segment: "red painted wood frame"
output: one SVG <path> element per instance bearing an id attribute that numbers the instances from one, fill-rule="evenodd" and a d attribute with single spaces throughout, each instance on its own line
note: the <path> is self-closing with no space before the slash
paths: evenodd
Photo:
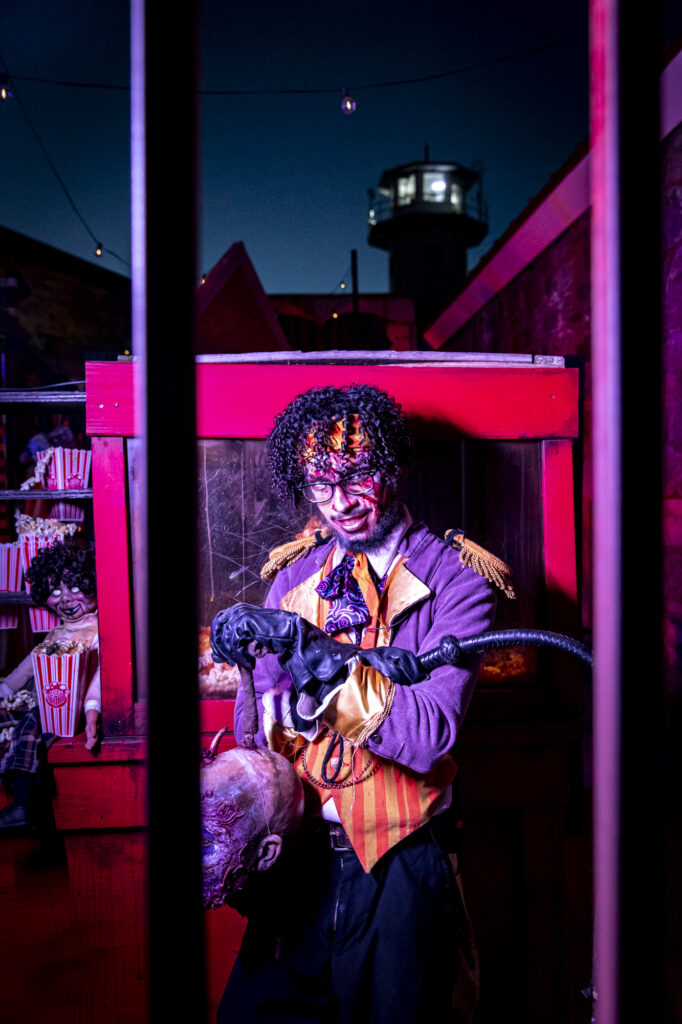
<path id="1" fill-rule="evenodd" d="M 435 428 L 444 422 L 467 438 L 541 441 L 545 580 L 550 608 L 576 609 L 577 599 L 572 441 L 578 434 L 578 370 L 529 364 L 509 366 L 295 364 L 204 362 L 197 364 L 197 438 L 263 438 L 270 432 L 274 417 L 293 397 L 313 386 L 372 383 L 394 395 L 409 415 Z M 100 621 L 105 734 L 112 736 L 133 732 L 133 680 L 131 594 L 131 561 L 123 438 L 135 436 L 133 363 L 86 363 L 87 431 L 92 438 L 92 463 Z M 202 700 L 202 731 L 211 732 L 225 724 L 232 712 L 231 701 Z M 550 626 L 566 628 L 566 617 L 562 613 Z M 169 417 L 172 413 L 172 399 L 169 395 Z"/>

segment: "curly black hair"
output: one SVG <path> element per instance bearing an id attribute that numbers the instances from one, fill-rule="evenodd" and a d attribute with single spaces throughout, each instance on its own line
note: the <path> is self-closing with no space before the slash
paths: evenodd
<path id="1" fill-rule="evenodd" d="M 352 384 L 342 388 L 330 386 L 314 388 L 296 397 L 275 420 L 275 424 L 267 440 L 267 451 L 274 489 L 280 497 L 298 502 L 300 486 L 305 482 L 301 457 L 307 433 L 315 425 L 317 438 L 324 444 L 328 439 L 334 423 L 341 418 L 357 414 L 372 446 L 372 460 L 388 477 L 397 477 L 400 471 L 408 465 L 412 454 L 412 440 L 406 416 L 394 398 L 374 385 Z"/>
<path id="2" fill-rule="evenodd" d="M 94 543 L 83 544 L 71 538 L 65 538 L 64 543 L 56 543 L 52 547 L 41 549 L 33 559 L 25 576 L 31 587 L 31 598 L 37 604 L 45 605 L 52 589 L 62 581 L 70 588 L 77 585 L 86 596 L 94 596 L 96 592 L 95 555 Z"/>

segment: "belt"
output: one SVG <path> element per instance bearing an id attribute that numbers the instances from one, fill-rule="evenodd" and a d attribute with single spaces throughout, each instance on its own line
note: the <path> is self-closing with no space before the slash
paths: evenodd
<path id="1" fill-rule="evenodd" d="M 350 840 L 342 825 L 336 822 L 330 822 L 320 819 L 322 831 L 328 838 L 330 847 L 334 851 L 339 852 L 352 851 L 353 848 Z"/>

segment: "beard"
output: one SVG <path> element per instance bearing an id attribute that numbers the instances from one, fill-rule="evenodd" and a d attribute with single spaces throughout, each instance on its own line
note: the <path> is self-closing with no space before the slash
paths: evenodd
<path id="1" fill-rule="evenodd" d="M 363 553 L 370 554 L 380 549 L 384 544 L 389 535 L 403 517 L 403 503 L 394 495 L 384 509 L 376 524 L 372 535 L 363 539 L 352 540 L 335 529 L 333 523 L 329 523 L 338 544 L 343 550 L 358 554 Z"/>

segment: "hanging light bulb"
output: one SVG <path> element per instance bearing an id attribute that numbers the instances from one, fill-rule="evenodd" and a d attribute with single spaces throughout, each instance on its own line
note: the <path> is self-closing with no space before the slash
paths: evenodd
<path id="1" fill-rule="evenodd" d="M 98 257 L 101 257 L 103 254 L 103 249 L 101 243 L 98 243 L 95 250 L 94 254 Z"/>
<path id="2" fill-rule="evenodd" d="M 354 99 L 350 96 L 348 94 L 345 88 L 342 90 L 343 96 L 341 105 L 341 109 L 344 114 L 349 115 L 354 113 L 357 105 Z"/>
<path id="3" fill-rule="evenodd" d="M 9 76 L 4 73 L 0 73 L 0 101 L 4 102 L 12 98 L 12 94 Z"/>

